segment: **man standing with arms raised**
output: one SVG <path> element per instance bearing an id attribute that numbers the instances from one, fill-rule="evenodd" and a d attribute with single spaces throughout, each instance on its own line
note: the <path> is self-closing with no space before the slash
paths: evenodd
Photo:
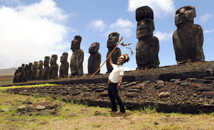
<path id="1" fill-rule="evenodd" d="M 121 56 L 118 59 L 117 64 L 113 64 L 113 62 L 111 57 L 111 55 L 109 59 L 110 65 L 111 65 L 113 69 L 109 76 L 108 81 L 109 79 L 108 84 L 108 93 L 112 106 L 111 112 L 115 112 L 117 111 L 117 107 L 116 102 L 117 100 L 117 102 L 120 107 L 120 114 L 125 113 L 125 110 L 124 105 L 118 93 L 119 88 L 120 89 L 124 74 L 124 70 L 122 66 L 124 63 L 129 61 L 129 57 L 128 54 L 125 54 Z"/>

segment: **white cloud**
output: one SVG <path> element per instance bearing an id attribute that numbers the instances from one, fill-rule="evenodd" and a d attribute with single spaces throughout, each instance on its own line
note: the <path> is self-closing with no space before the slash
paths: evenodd
<path id="1" fill-rule="evenodd" d="M 123 67 L 124 71 L 132 71 L 137 69 L 133 68 L 135 69 L 132 69 L 128 67 L 124 67 L 124 69 Z"/>
<path id="2" fill-rule="evenodd" d="M 210 33 L 214 33 L 214 29 L 212 30 L 205 30 L 204 33 L 206 34 Z"/>
<path id="3" fill-rule="evenodd" d="M 103 31 L 107 28 L 107 25 L 103 22 L 105 21 L 99 20 L 92 20 L 94 21 L 90 21 L 92 22 L 90 23 L 88 28 L 93 30 L 102 32 Z"/>
<path id="4" fill-rule="evenodd" d="M 163 41 L 167 40 L 172 39 L 172 31 L 171 33 L 167 33 L 158 31 L 157 32 L 156 31 L 154 35 L 157 37 L 158 37 L 159 41 Z"/>
<path id="5" fill-rule="evenodd" d="M 121 34 L 122 35 L 129 37 L 133 35 L 133 28 L 135 27 L 133 23 L 130 21 L 125 19 L 119 18 L 118 18 L 116 22 L 109 25 L 104 22 L 105 21 L 99 20 L 94 20 L 89 24 L 88 28 L 93 30 L 94 31 L 99 31 L 103 33 L 103 36 L 107 36 L 112 32 L 117 32 Z"/>
<path id="6" fill-rule="evenodd" d="M 122 18 L 118 18 L 116 22 L 110 25 L 109 29 L 110 28 L 109 32 L 110 31 L 113 32 L 115 31 L 121 34 L 121 35 L 125 35 L 125 36 L 129 37 L 133 35 L 133 30 L 131 29 L 135 27 L 133 23 L 131 21 L 127 20 L 123 20 Z"/>
<path id="7" fill-rule="evenodd" d="M 29 5 L 25 5 L 19 6 L 13 8 L 4 6 L 0 7 L 0 42 L 1 46 L 0 51 L 0 57 L 1 59 L 0 64 L 0 68 L 17 67 L 24 63 L 35 62 L 33 61 L 43 60 L 45 56 L 49 56 L 53 54 L 59 54 L 59 58 L 61 54 L 71 43 L 64 41 L 64 38 L 68 32 L 67 28 L 64 24 L 68 17 L 61 9 L 57 7 L 56 3 L 52 0 L 41 0 L 40 2 Z"/>
<path id="8" fill-rule="evenodd" d="M 145 5 L 149 6 L 153 9 L 154 13 L 154 17 L 161 18 L 169 15 L 173 15 L 175 13 L 175 9 L 174 0 L 129 0 L 128 11 L 131 12 L 135 12 L 136 9 L 141 6 L 145 6 Z"/>
<path id="9" fill-rule="evenodd" d="M 205 23 L 206 22 L 211 18 L 212 18 L 212 15 L 210 14 L 206 14 L 200 17 L 200 19 L 201 23 Z"/>

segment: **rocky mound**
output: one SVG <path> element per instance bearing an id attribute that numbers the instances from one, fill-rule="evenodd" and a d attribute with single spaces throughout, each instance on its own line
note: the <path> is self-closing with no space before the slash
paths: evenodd
<path id="1" fill-rule="evenodd" d="M 33 103 L 29 101 L 23 102 L 23 105 L 19 106 L 17 109 L 21 114 L 32 115 L 54 115 L 59 111 L 60 105 L 59 103 L 47 102 L 43 102 Z"/>

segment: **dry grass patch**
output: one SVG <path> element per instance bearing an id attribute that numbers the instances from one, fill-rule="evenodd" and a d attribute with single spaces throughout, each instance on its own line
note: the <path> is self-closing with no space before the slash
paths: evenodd
<path id="1" fill-rule="evenodd" d="M 59 100 L 54 100 L 48 97 L 44 98 L 30 96 L 26 96 L 3 93 L 0 92 L 0 129 L 8 130 L 11 129 L 22 129 L 31 130 L 35 129 L 46 130 L 69 130 L 67 129 L 76 130 L 95 130 L 93 129 L 101 130 L 105 129 L 108 130 L 141 130 L 156 129 L 160 130 L 177 129 L 190 129 L 188 130 L 197 129 L 214 129 L 214 114 L 204 114 L 194 115 L 190 114 L 168 113 L 158 113 L 153 110 L 148 110 L 149 108 L 145 111 L 129 111 L 128 109 L 126 114 L 117 114 L 109 112 L 110 108 L 90 107 L 83 105 L 62 102 Z M 55 102 L 61 102 L 60 112 L 55 115 L 56 116 L 50 115 L 51 116 L 35 115 L 30 116 L 26 115 L 22 115 L 15 109 L 20 105 L 27 100 L 29 100 L 35 103 L 36 102 L 50 101 Z"/>

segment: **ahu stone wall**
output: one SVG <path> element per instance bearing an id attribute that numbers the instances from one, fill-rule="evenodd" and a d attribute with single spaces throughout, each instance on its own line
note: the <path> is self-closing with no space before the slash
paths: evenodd
<path id="1" fill-rule="evenodd" d="M 124 82 L 120 91 L 119 89 L 119 93 L 127 109 L 134 110 L 139 109 L 143 109 L 150 106 L 154 108 L 160 112 L 176 112 L 189 113 L 210 112 L 214 112 L 214 77 L 207 77 L 203 79 L 189 78 L 185 80 L 177 79 L 172 79 L 169 81 L 158 80 L 154 81 L 147 80 L 142 82 L 140 81 Z M 18 94 L 27 95 L 37 95 L 45 97 L 49 96 L 55 99 L 60 99 L 67 102 L 71 102 L 85 104 L 91 106 L 110 107 L 110 101 L 108 95 L 108 83 L 90 83 L 68 84 L 62 85 L 58 84 L 57 86 L 46 86 L 34 88 L 22 88 L 8 89 L 7 92 Z"/>

